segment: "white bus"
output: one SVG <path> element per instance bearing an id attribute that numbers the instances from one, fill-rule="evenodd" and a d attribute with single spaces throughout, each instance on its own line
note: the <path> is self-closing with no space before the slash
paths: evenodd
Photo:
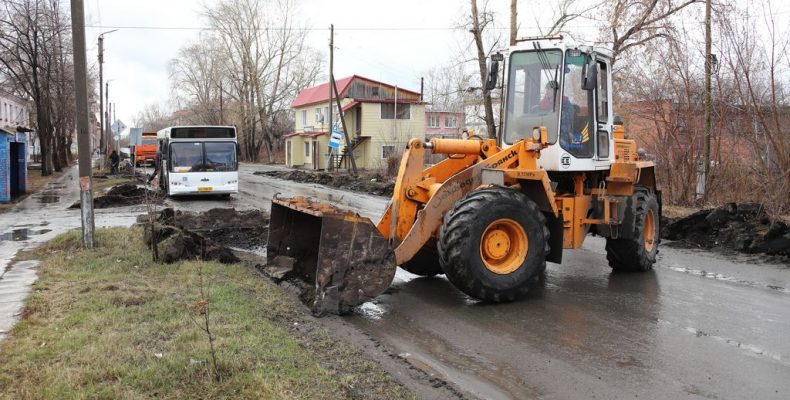
<path id="1" fill-rule="evenodd" d="M 237 159 L 238 149 L 235 126 L 177 126 L 166 128 L 157 132 L 158 147 L 157 152 L 160 187 L 170 196 L 200 194 L 216 194 L 228 196 L 238 192 L 238 164 Z"/>

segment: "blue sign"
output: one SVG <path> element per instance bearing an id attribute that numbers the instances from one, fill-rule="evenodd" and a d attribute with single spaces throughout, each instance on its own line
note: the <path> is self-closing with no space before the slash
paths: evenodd
<path id="1" fill-rule="evenodd" d="M 339 149 L 342 138 L 342 133 L 336 130 L 333 130 L 330 137 L 329 143 L 329 147 L 333 148 L 334 149 Z"/>

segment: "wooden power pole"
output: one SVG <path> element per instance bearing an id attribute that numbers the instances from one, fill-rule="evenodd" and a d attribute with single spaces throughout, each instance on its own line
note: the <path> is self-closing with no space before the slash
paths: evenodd
<path id="1" fill-rule="evenodd" d="M 712 96 L 711 92 L 712 58 L 711 9 L 711 0 L 706 0 L 705 17 L 705 64 L 704 97 L 704 146 L 702 187 L 701 194 L 703 198 L 707 197 L 711 161 L 710 157 L 712 121 Z"/>
<path id="2" fill-rule="evenodd" d="M 517 0 L 511 0 L 510 13 L 510 45 L 512 46 L 516 45 L 517 37 Z"/>
<path id="3" fill-rule="evenodd" d="M 72 35 L 76 102 L 78 139 L 79 179 L 80 189 L 81 215 L 83 238 L 83 244 L 85 248 L 90 249 L 94 247 L 94 232 L 95 228 L 94 221 L 91 170 L 91 157 L 89 123 L 89 114 L 87 88 L 87 67 L 85 37 L 84 8 L 83 0 L 71 0 Z"/>
<path id="4" fill-rule="evenodd" d="M 333 97 L 333 49 L 334 51 L 333 38 L 334 27 L 332 23 L 330 26 L 329 58 L 329 106 L 327 114 L 328 127 L 330 139 L 332 135 L 332 126 L 333 118 L 332 113 L 333 105 L 332 101 Z M 329 161 L 329 169 L 330 171 L 335 169 L 335 152 L 330 147 L 329 154 L 330 152 Z"/>

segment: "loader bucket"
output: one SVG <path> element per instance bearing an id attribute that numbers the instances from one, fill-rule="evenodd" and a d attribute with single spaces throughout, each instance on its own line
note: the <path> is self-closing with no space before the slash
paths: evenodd
<path id="1" fill-rule="evenodd" d="M 283 258 L 288 260 L 289 270 L 281 275 L 281 279 L 290 280 L 297 279 L 307 283 L 308 291 L 302 298 L 317 316 L 327 313 L 341 314 L 346 313 L 356 306 L 374 298 L 386 290 L 394 278 L 396 268 L 394 254 L 387 242 L 371 221 L 352 212 L 339 209 L 331 205 L 300 197 L 290 198 L 279 198 L 275 196 L 272 200 L 267 255 L 267 265 L 282 265 Z"/>

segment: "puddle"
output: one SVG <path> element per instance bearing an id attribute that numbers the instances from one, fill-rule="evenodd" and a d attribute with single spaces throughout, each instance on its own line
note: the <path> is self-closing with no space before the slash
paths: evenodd
<path id="1" fill-rule="evenodd" d="M 18 229 L 13 229 L 12 231 L 3 233 L 0 237 L 0 241 L 21 241 L 28 240 L 32 236 L 40 235 L 53 231 L 49 229 L 31 230 L 27 228 L 22 228 Z"/>

